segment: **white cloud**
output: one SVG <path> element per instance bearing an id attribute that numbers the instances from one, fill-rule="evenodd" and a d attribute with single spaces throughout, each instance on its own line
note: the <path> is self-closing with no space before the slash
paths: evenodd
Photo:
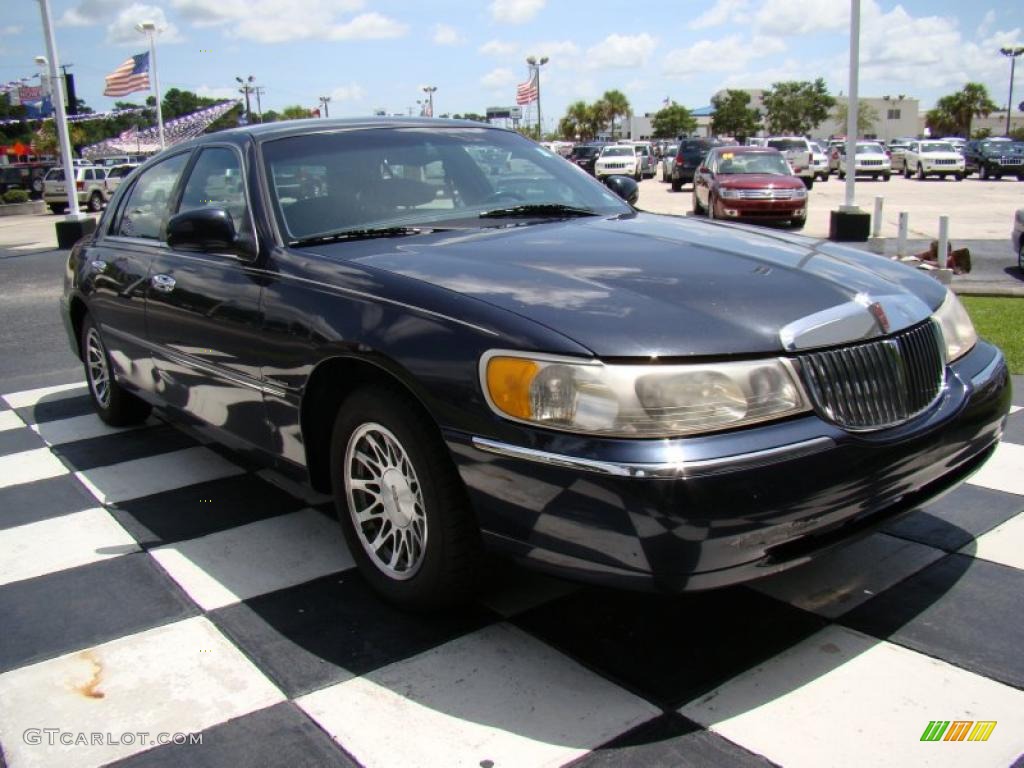
<path id="1" fill-rule="evenodd" d="M 61 26 L 89 26 L 97 24 L 110 18 L 118 12 L 131 4 L 132 0 L 84 0 L 80 3 L 66 10 L 56 23 Z"/>
<path id="2" fill-rule="evenodd" d="M 379 39 L 388 39 L 404 36 L 408 31 L 408 26 L 375 12 L 358 15 L 347 23 L 334 26 L 328 35 L 328 40 Z"/>
<path id="3" fill-rule="evenodd" d="M 529 21 L 545 6 L 546 0 L 493 0 L 489 7 L 493 19 L 497 22 L 511 24 L 522 24 Z"/>
<path id="4" fill-rule="evenodd" d="M 483 55 L 496 56 L 510 56 L 515 54 L 518 48 L 514 43 L 494 39 L 485 43 L 478 48 L 478 52 Z"/>
<path id="5" fill-rule="evenodd" d="M 181 43 L 183 39 L 176 26 L 168 21 L 162 8 L 136 3 L 125 8 L 107 28 L 106 43 L 123 46 L 135 46 L 141 50 L 147 47 L 147 36 L 137 30 L 136 25 L 145 20 L 154 21 L 159 32 L 157 39 L 159 44 Z"/>
<path id="6" fill-rule="evenodd" d="M 529 50 L 535 52 L 537 56 L 545 56 L 555 59 L 562 59 L 574 57 L 579 55 L 580 50 L 577 44 L 568 40 L 563 40 L 559 41 L 543 41 L 529 46 Z"/>
<path id="7" fill-rule="evenodd" d="M 433 42 L 437 45 L 447 46 L 456 45 L 462 42 L 461 36 L 457 30 L 449 25 L 441 24 L 435 24 L 434 29 Z"/>
<path id="8" fill-rule="evenodd" d="M 721 25 L 727 22 L 738 18 L 748 7 L 748 0 L 717 0 L 714 5 L 702 14 L 688 23 L 687 28 L 695 30 L 699 30 Z"/>
<path id="9" fill-rule="evenodd" d="M 330 95 L 333 101 L 337 102 L 350 101 L 358 102 L 363 100 L 365 96 L 365 91 L 363 87 L 354 82 L 350 82 L 349 84 L 337 87 L 333 89 Z"/>
<path id="10" fill-rule="evenodd" d="M 990 9 L 985 14 L 976 31 L 976 36 L 982 38 L 987 36 L 995 23 L 996 17 L 994 10 Z"/>
<path id="11" fill-rule="evenodd" d="M 5 36 L 13 36 L 21 34 L 23 30 L 23 27 L 14 25 L 0 28 L 0 37 Z"/>
<path id="12" fill-rule="evenodd" d="M 193 90 L 200 97 L 220 99 L 237 99 L 242 95 L 238 93 L 238 89 L 234 87 L 213 87 L 203 84 Z"/>
<path id="13" fill-rule="evenodd" d="M 485 88 L 491 90 L 499 90 L 508 87 L 517 82 L 516 74 L 510 69 L 506 68 L 496 68 L 486 74 L 480 78 L 480 84 Z"/>
<path id="14" fill-rule="evenodd" d="M 716 40 L 703 39 L 686 48 L 674 49 L 667 54 L 663 61 L 663 70 L 666 75 L 683 78 L 706 72 L 731 72 L 743 70 L 750 60 L 763 54 L 752 49 L 751 41 L 736 35 Z"/>
<path id="15" fill-rule="evenodd" d="M 596 45 L 588 49 L 586 56 L 586 63 L 588 67 L 598 69 L 608 69 L 619 68 L 623 69 L 643 67 L 658 44 L 656 39 L 646 33 L 635 35 L 626 35 L 612 34 Z"/>
<path id="16" fill-rule="evenodd" d="M 823 31 L 834 31 L 849 28 L 849 3 L 835 0 L 766 0 L 755 17 L 756 27 L 763 33 L 790 36 L 811 34 Z M 864 37 L 862 29 L 862 41 Z"/>

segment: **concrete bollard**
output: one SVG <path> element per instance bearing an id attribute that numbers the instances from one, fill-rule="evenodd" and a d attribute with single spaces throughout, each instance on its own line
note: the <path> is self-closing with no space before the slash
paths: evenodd
<path id="1" fill-rule="evenodd" d="M 881 235 L 884 199 L 881 195 L 874 198 L 874 209 L 872 221 L 872 238 L 879 238 Z"/>
<path id="2" fill-rule="evenodd" d="M 949 218 L 947 215 L 939 216 L 939 228 L 937 258 L 937 266 L 944 269 L 947 265 L 949 248 L 949 237 L 948 232 Z"/>
<path id="3" fill-rule="evenodd" d="M 901 258 L 907 256 L 907 244 L 909 217 L 908 212 L 899 212 L 898 221 L 897 256 Z"/>

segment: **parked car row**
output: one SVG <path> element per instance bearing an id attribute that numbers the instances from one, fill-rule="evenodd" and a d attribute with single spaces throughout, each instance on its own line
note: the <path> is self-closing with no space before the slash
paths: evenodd
<path id="1" fill-rule="evenodd" d="M 137 164 L 124 164 L 111 166 L 89 165 L 74 165 L 74 179 L 79 204 L 91 212 L 99 212 L 110 199 L 124 178 L 128 176 Z M 67 208 L 67 198 L 64 169 L 56 166 L 48 171 L 43 180 L 43 199 L 53 214 L 61 214 Z"/>

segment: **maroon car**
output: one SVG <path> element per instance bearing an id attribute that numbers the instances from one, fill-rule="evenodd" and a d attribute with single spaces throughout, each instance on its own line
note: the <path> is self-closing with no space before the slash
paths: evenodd
<path id="1" fill-rule="evenodd" d="M 707 214 L 710 218 L 738 220 L 773 221 L 787 221 L 795 228 L 802 228 L 806 221 L 807 191 L 802 180 L 793 173 L 783 154 L 774 148 L 733 146 L 715 148 L 710 151 L 694 177 L 693 208 L 695 214 Z"/>

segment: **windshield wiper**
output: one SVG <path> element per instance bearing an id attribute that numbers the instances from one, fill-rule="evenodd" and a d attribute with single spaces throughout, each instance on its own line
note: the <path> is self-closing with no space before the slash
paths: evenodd
<path id="1" fill-rule="evenodd" d="M 438 228 L 428 227 L 398 226 L 390 227 L 350 229 L 316 235 L 291 241 L 289 245 L 293 247 L 300 247 L 325 243 L 349 240 L 361 240 L 379 238 L 409 236 L 439 231 Z"/>
<path id="2" fill-rule="evenodd" d="M 588 216 L 599 215 L 594 210 L 555 203 L 540 203 L 538 204 L 524 204 L 510 207 L 494 209 L 480 213 L 479 218 L 531 217 L 547 217 L 560 218 L 580 216 Z"/>

